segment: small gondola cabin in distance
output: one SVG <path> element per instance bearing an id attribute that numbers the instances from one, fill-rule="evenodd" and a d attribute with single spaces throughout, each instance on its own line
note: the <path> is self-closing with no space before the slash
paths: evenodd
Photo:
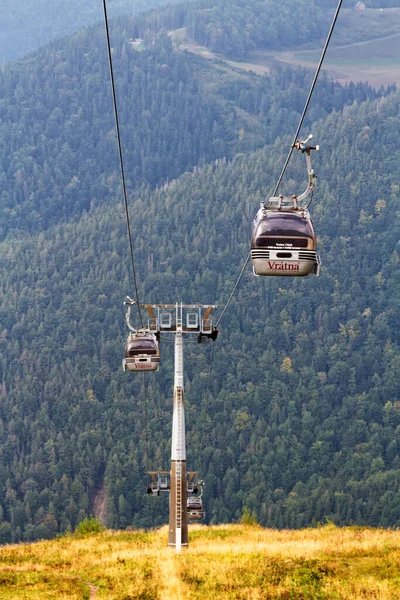
<path id="1" fill-rule="evenodd" d="M 267 203 L 263 201 L 253 223 L 251 243 L 251 256 L 253 267 L 253 271 L 256 276 L 289 276 L 304 277 L 310 274 L 319 275 L 320 260 L 317 254 L 316 236 L 307 206 L 300 204 L 315 188 L 316 176 L 311 166 L 311 150 L 318 150 L 318 146 L 307 146 L 306 143 L 310 137 L 304 142 L 300 141 L 295 144 L 295 148 L 306 154 L 308 174 L 308 182 L 307 189 L 300 195 L 271 197 Z"/>
<path id="2" fill-rule="evenodd" d="M 123 371 L 158 371 L 160 364 L 160 350 L 157 336 L 146 327 L 136 328 L 131 325 L 130 321 L 131 307 L 138 302 L 128 297 L 124 303 L 127 308 L 125 320 L 127 326 L 130 331 L 125 346 L 125 357 L 122 362 Z"/>
<path id="3" fill-rule="evenodd" d="M 187 507 L 188 519 L 194 521 L 201 520 L 205 518 L 205 516 L 202 499 L 200 497 L 192 496 L 187 498 Z"/>
<path id="4" fill-rule="evenodd" d="M 127 339 L 125 351 L 125 358 L 123 361 L 123 370 L 136 371 L 142 371 L 146 370 L 151 371 L 156 371 L 159 369 L 160 361 L 160 354 L 159 345 L 155 335 L 142 330 L 138 330 L 134 333 L 132 332 Z"/>

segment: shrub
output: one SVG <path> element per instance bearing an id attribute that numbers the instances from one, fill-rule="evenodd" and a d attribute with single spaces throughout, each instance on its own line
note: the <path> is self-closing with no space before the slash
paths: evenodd
<path id="1" fill-rule="evenodd" d="M 241 524 L 249 526 L 254 526 L 258 525 L 256 514 L 255 512 L 250 510 L 246 505 L 243 509 L 242 514 L 240 521 Z"/>
<path id="2" fill-rule="evenodd" d="M 105 528 L 92 514 L 86 518 L 77 525 L 75 532 L 80 535 L 84 535 L 102 532 Z"/>

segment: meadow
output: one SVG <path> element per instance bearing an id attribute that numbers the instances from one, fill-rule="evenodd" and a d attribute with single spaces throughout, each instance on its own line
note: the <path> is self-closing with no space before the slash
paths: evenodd
<path id="1" fill-rule="evenodd" d="M 130 600 L 241 599 L 279 599 L 394 600 L 400 598 L 400 531 L 355 527 L 339 528 L 330 523 L 322 527 L 299 530 L 270 530 L 246 525 L 190 526 L 190 546 L 179 555 L 166 545 L 167 527 L 152 531 L 108 531 L 87 535 L 70 534 L 55 540 L 24 544 L 3 546 L 0 552 L 0 598 L 4 600 L 87 599 Z"/>
<path id="2" fill-rule="evenodd" d="M 356 82 L 366 82 L 375 87 L 400 83 L 400 60 L 399 56 L 400 46 L 400 8 L 390 8 L 383 11 L 376 9 L 369 9 L 364 12 L 358 12 L 351 9 L 342 9 L 338 19 L 337 26 L 325 59 L 323 69 L 328 76 L 343 83 Z M 252 71 L 260 75 L 269 72 L 272 64 L 276 61 L 283 63 L 315 69 L 321 56 L 322 42 L 311 41 L 300 49 L 292 50 L 256 50 L 249 53 L 243 61 L 232 60 L 228 61 L 231 66 Z M 184 44 L 186 32 L 185 28 L 169 32 L 175 43 L 181 44 L 181 48 L 208 58 L 215 58 L 215 55 L 206 48 L 192 44 Z"/>

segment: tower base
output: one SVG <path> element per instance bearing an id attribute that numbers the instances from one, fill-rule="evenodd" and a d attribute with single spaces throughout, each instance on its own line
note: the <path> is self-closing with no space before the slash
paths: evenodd
<path id="1" fill-rule="evenodd" d="M 186 461 L 182 461 L 172 460 L 171 465 L 170 502 L 169 525 L 168 546 L 173 546 L 178 547 L 188 545 L 188 529 L 187 506 L 187 493 L 186 470 Z"/>

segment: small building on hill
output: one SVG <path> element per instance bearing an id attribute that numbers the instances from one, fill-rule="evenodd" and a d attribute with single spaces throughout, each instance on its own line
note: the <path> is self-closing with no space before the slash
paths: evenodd
<path id="1" fill-rule="evenodd" d="M 366 9 L 366 5 L 360 0 L 355 4 L 354 9 L 357 11 L 364 11 Z"/>
<path id="2" fill-rule="evenodd" d="M 140 46 L 144 44 L 144 40 L 142 38 L 138 38 L 133 40 L 131 38 L 130 42 L 132 46 L 136 47 Z"/>

